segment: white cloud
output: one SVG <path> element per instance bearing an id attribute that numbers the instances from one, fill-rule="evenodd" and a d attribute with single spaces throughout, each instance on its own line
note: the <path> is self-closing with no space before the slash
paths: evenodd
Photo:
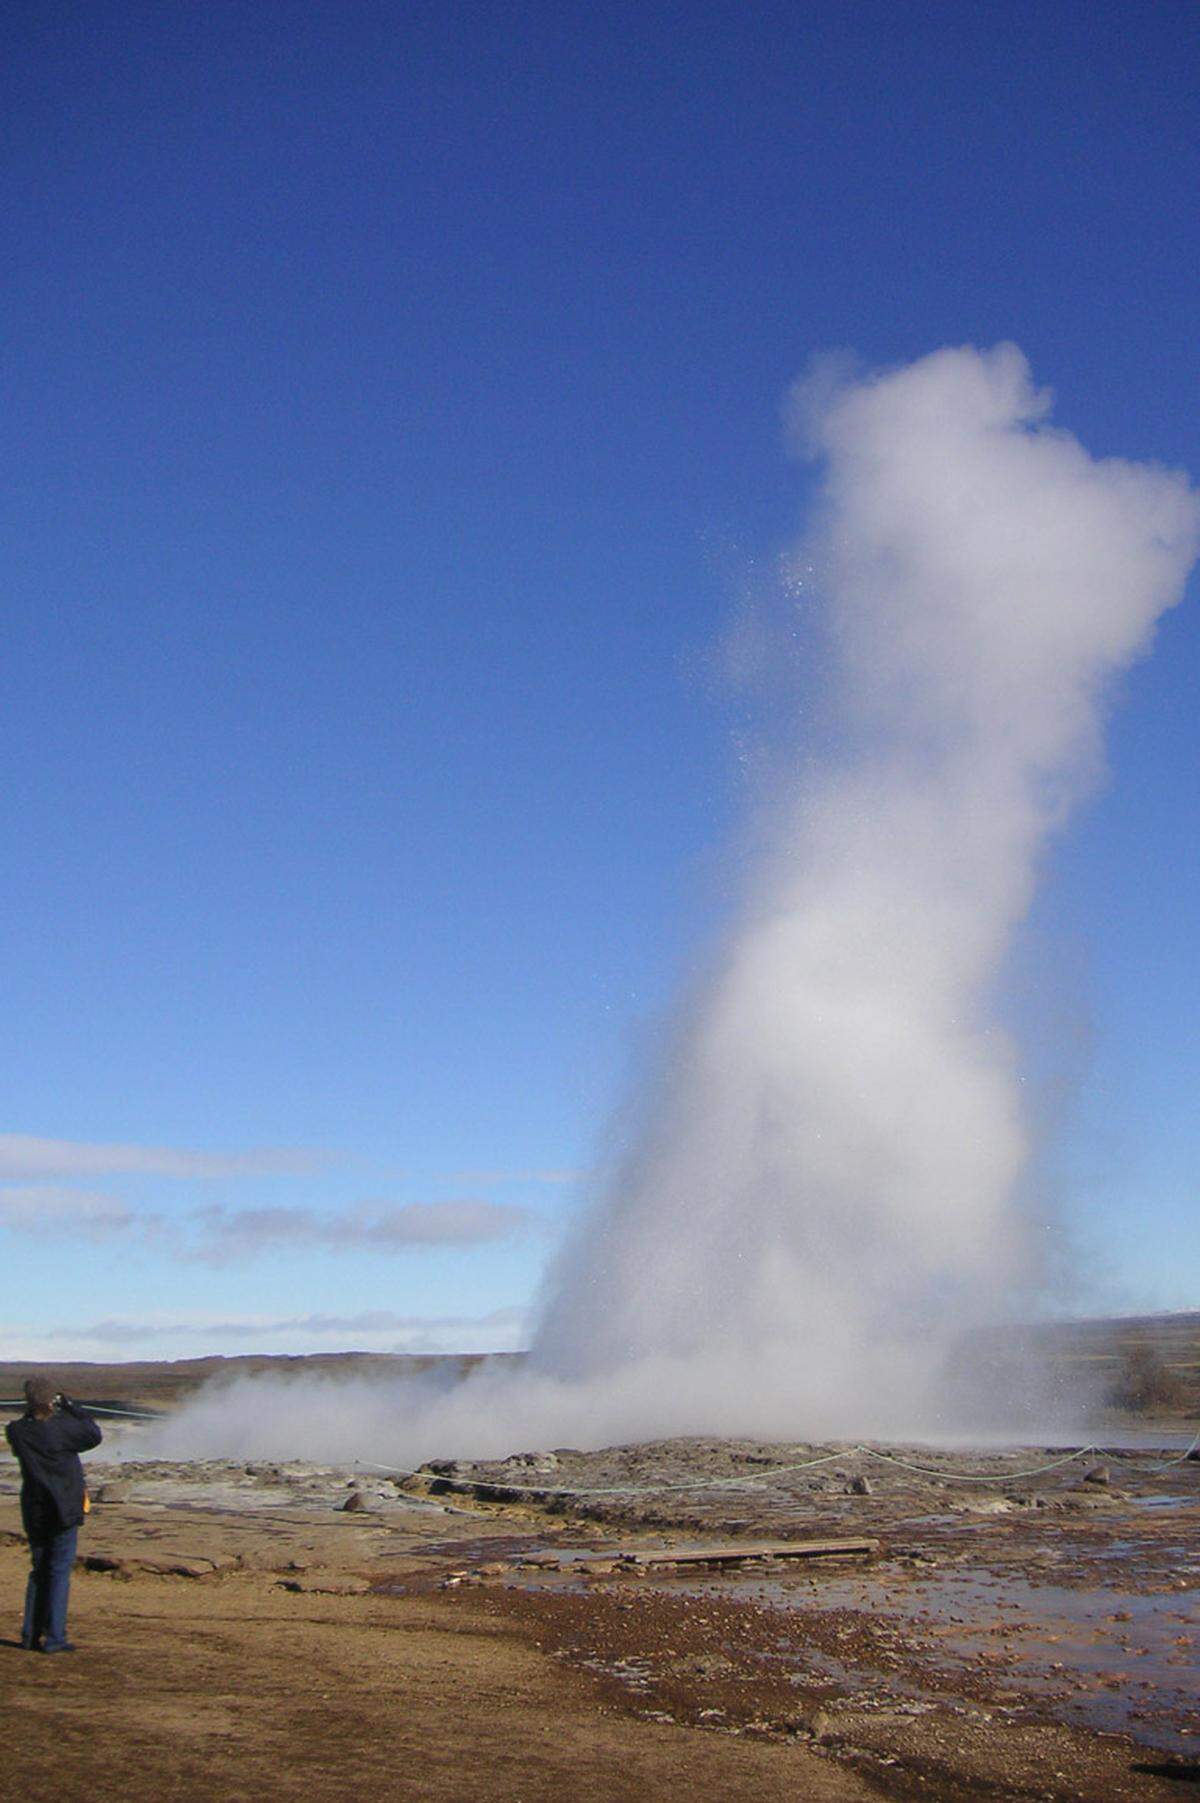
<path id="1" fill-rule="evenodd" d="M 316 1312 L 288 1317 L 252 1316 L 213 1317 L 165 1313 L 132 1320 L 106 1319 L 79 1326 L 37 1326 L 15 1322 L 0 1331 L 0 1359 L 30 1362 L 165 1360 L 221 1355 L 270 1354 L 291 1355 L 348 1350 L 398 1354 L 507 1352 L 521 1349 L 528 1342 L 530 1315 L 523 1307 L 503 1307 L 478 1315 L 411 1315 L 383 1309 L 344 1314 Z"/>
<path id="2" fill-rule="evenodd" d="M 276 1318 L 254 1316 L 209 1320 L 191 1318 L 142 1321 L 104 1320 L 82 1328 L 53 1329 L 51 1337 L 84 1339 L 107 1343 L 174 1338 L 202 1333 L 212 1339 L 303 1335 L 343 1340 L 356 1334 L 396 1333 L 444 1338 L 447 1333 L 479 1327 L 513 1327 L 525 1324 L 528 1314 L 520 1308 L 502 1308 L 481 1316 L 453 1315 L 431 1317 L 408 1315 L 386 1310 L 369 1310 L 343 1316 L 318 1312 L 300 1316 Z"/>
<path id="3" fill-rule="evenodd" d="M 131 1144 L 74 1142 L 15 1134 L 0 1134 L 0 1179 L 29 1179 L 90 1177 L 120 1174 L 154 1175 L 176 1178 L 205 1179 L 277 1174 L 305 1174 L 325 1167 L 330 1161 L 330 1154 L 319 1150 L 260 1147 L 225 1153 Z"/>
<path id="4" fill-rule="evenodd" d="M 318 1212 L 307 1208 L 280 1206 L 234 1209 L 218 1205 L 200 1207 L 173 1219 L 154 1212 L 131 1209 L 117 1197 L 60 1183 L 0 1184 L 0 1228 L 35 1237 L 56 1229 L 149 1243 L 161 1254 L 180 1260 L 221 1265 L 271 1251 L 315 1249 L 393 1254 L 424 1248 L 468 1249 L 512 1240 L 540 1225 L 536 1216 L 524 1208 L 469 1198 L 399 1204 L 367 1201 L 345 1212 Z"/>
<path id="5" fill-rule="evenodd" d="M 349 1212 L 320 1214 L 308 1209 L 280 1207 L 231 1210 L 216 1206 L 195 1211 L 192 1218 L 199 1228 L 199 1237 L 190 1250 L 189 1256 L 216 1263 L 270 1249 L 310 1246 L 337 1250 L 393 1252 L 422 1247 L 468 1247 L 510 1240 L 529 1228 L 535 1219 L 527 1210 L 470 1198 L 402 1204 L 363 1204 Z"/>
<path id="6" fill-rule="evenodd" d="M 92 1237 L 104 1237 L 126 1233 L 137 1228 L 140 1222 L 118 1198 L 58 1184 L 0 1185 L 0 1227 L 32 1236 L 47 1234 L 57 1229 L 82 1232 Z M 153 1217 L 145 1217 L 148 1226 Z"/>
<path id="7" fill-rule="evenodd" d="M 552 1185 L 569 1185 L 581 1181 L 587 1174 L 585 1170 L 565 1168 L 508 1169 L 503 1167 L 459 1170 L 442 1174 L 445 1181 L 483 1186 L 522 1182 Z"/>

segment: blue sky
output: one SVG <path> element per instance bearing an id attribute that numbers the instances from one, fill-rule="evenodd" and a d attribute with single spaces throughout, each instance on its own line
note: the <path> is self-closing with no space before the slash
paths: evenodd
<path id="1" fill-rule="evenodd" d="M 780 420 L 784 392 L 815 352 L 847 346 L 871 366 L 959 343 L 1015 339 L 1088 449 L 1199 469 L 1197 30 L 1190 3 L 647 5 L 80 5 L 9 10 L 4 43 L 3 554 L 4 1119 L 0 1155 L 1 1356 L 174 1356 L 214 1349 L 519 1344 L 539 1274 L 661 1018 L 738 892 L 740 828 L 752 799 L 743 751 L 772 707 L 723 679 L 721 644 L 803 524 L 811 474 L 787 457 Z M 1105 788 L 1052 856 L 1019 975 L 1031 1075 L 1055 1127 L 1045 1175 L 1076 1228 L 1081 1306 L 1200 1306 L 1197 782 L 1200 616 L 1195 589 L 1123 688 Z"/>

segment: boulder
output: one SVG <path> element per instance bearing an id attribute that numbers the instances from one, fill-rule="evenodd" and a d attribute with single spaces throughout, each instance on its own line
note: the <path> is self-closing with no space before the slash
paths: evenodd
<path id="1" fill-rule="evenodd" d="M 542 1474 L 558 1471 L 560 1462 L 554 1452 L 528 1452 L 509 1456 L 503 1462 L 505 1469 L 511 1472 L 531 1472 Z"/>

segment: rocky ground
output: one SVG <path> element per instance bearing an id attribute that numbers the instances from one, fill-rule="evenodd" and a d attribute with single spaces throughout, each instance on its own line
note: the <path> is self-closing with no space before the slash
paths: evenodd
<path id="1" fill-rule="evenodd" d="M 88 1461 L 96 1503 L 83 1537 L 71 1619 L 79 1653 L 43 1661 L 14 1646 L 25 1567 L 12 1465 L 0 1466 L 0 1602 L 14 1630 L 0 1652 L 13 1795 L 191 1799 L 391 1797 L 648 1798 L 691 1784 L 722 1797 L 1159 1798 L 1199 1781 L 1200 1463 L 1107 1453 L 1061 1465 L 1047 1449 L 983 1455 L 690 1440 L 587 1454 L 560 1449 L 481 1466 L 436 1462 L 413 1476 L 307 1465 Z M 767 1559 L 713 1569 L 684 1562 L 690 1550 L 866 1536 L 880 1543 L 867 1557 Z"/>

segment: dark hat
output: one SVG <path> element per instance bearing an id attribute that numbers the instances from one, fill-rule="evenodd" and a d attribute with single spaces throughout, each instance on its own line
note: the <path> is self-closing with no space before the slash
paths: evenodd
<path id="1" fill-rule="evenodd" d="M 36 1375 L 25 1380 L 24 1393 L 28 1406 L 34 1411 L 40 1413 L 48 1412 L 52 1409 L 55 1398 L 58 1392 L 55 1384 L 50 1378 L 43 1375 Z"/>

